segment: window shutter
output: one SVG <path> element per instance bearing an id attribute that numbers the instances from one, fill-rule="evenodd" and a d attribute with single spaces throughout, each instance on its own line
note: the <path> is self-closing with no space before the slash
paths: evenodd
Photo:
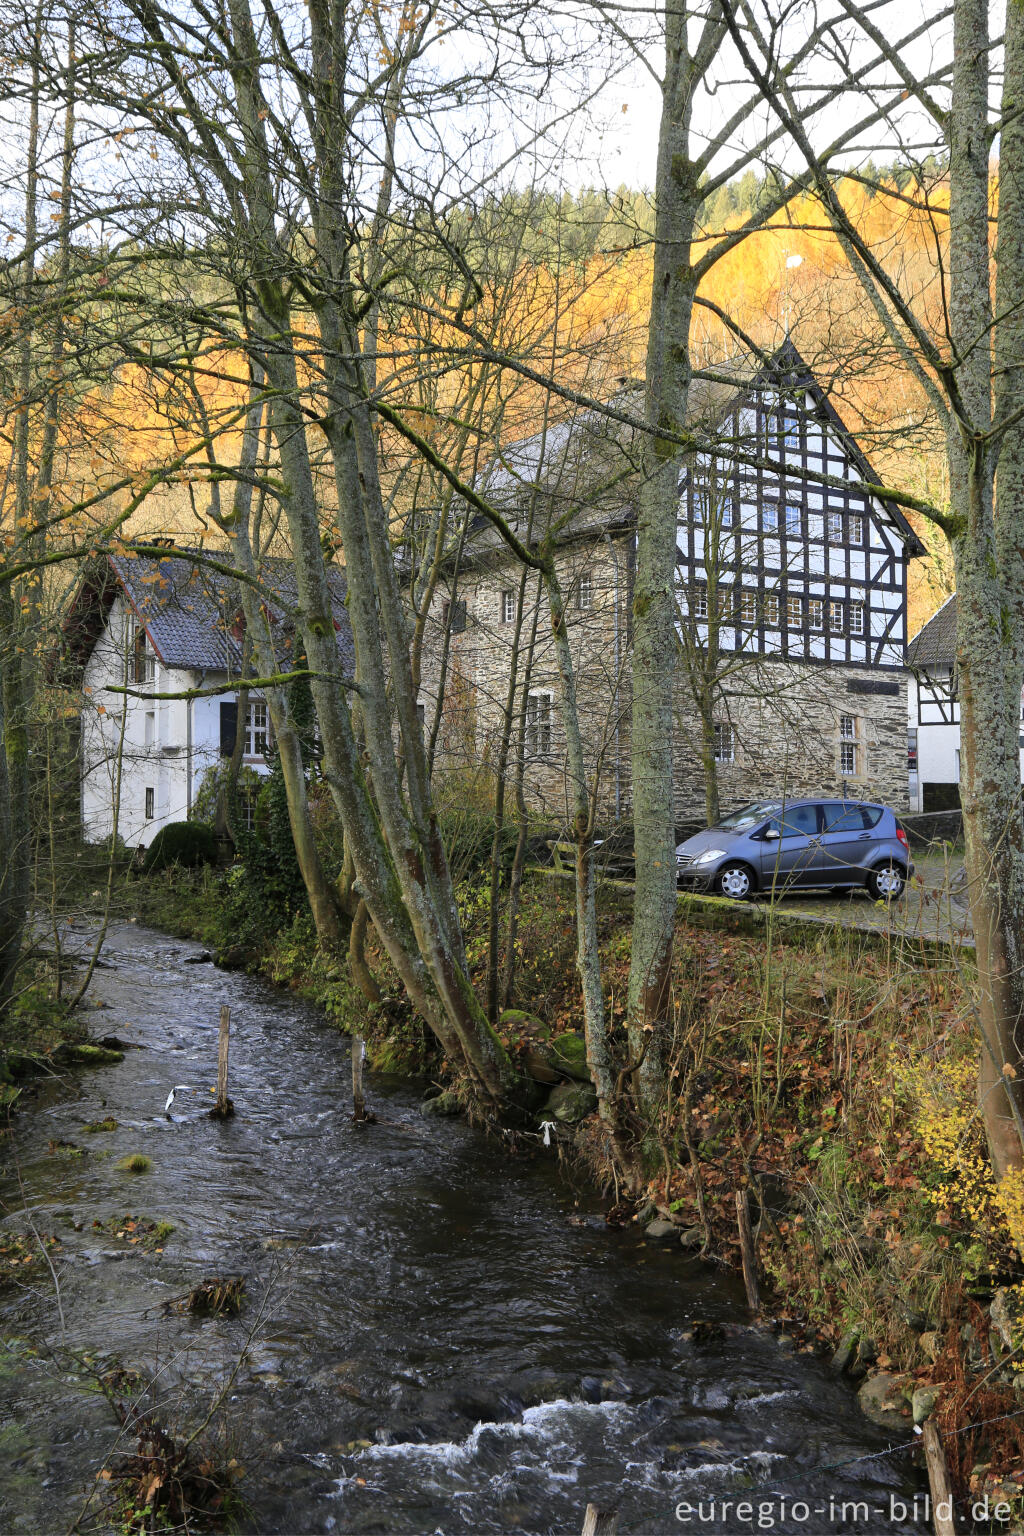
<path id="1" fill-rule="evenodd" d="M 459 634 L 465 632 L 467 625 L 467 604 L 465 600 L 457 600 L 451 608 L 451 621 L 450 628 L 452 634 Z"/>
<path id="2" fill-rule="evenodd" d="M 220 757 L 230 757 L 234 749 L 237 730 L 238 707 L 237 702 L 220 702 Z"/>

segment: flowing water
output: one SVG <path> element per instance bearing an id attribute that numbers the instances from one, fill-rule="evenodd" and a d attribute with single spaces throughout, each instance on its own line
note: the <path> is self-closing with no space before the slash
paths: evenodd
<path id="1" fill-rule="evenodd" d="M 688 1531 L 885 1532 L 921 1487 L 903 1455 L 877 1455 L 889 1442 L 860 1416 L 850 1388 L 811 1355 L 790 1353 L 768 1334 L 745 1326 L 742 1298 L 732 1277 L 603 1226 L 598 1204 L 562 1179 L 552 1153 L 521 1156 L 460 1122 L 423 1119 L 413 1085 L 368 1075 L 375 1126 L 350 1123 L 346 1045 L 313 1008 L 251 977 L 184 963 L 195 947 L 126 924 L 112 932 L 93 994 L 107 1006 L 90 1020 L 94 1032 L 137 1042 L 122 1064 L 45 1085 L 2 1148 L 4 1228 L 58 1236 L 53 1258 L 60 1296 L 40 1275 L 0 1294 L 5 1349 L 0 1358 L 0 1531 L 45 1536 L 66 1531 L 93 1490 L 87 1529 L 105 1528 L 95 1502 L 96 1474 L 117 1456 L 111 1410 L 77 1381 L 70 1351 L 118 1360 L 152 1379 L 149 1401 L 167 1421 L 197 1423 L 219 1389 L 227 1450 L 244 1464 L 249 1530 L 297 1536 L 306 1533 L 579 1536 L 587 1501 L 620 1509 L 620 1536 Z M 162 1305 L 212 1274 L 244 1274 L 249 1301 L 240 1316 L 209 1320 L 162 1312 Z M 232 1006 L 232 1121 L 209 1119 L 221 1004 Z M 175 1223 L 160 1254 L 131 1245 L 123 1217 Z M 133 1152 L 152 1159 L 149 1172 L 132 1175 L 118 1165 Z M 116 1131 L 87 1135 L 84 1123 L 115 1117 Z M 176 1083 L 195 1090 L 179 1095 L 168 1121 L 163 1100 Z M 86 1148 L 81 1158 L 48 1144 L 62 1140 Z"/>

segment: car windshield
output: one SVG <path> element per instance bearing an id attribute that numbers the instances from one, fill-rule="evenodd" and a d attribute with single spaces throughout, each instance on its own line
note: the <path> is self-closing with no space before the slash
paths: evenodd
<path id="1" fill-rule="evenodd" d="M 772 814 L 782 809 L 780 802 L 754 802 L 720 821 L 717 826 L 726 830 L 744 830 L 752 827 Z"/>

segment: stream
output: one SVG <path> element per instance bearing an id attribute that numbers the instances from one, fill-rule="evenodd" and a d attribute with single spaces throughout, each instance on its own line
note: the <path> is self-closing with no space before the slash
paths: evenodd
<path id="1" fill-rule="evenodd" d="M 168 1425 L 198 1424 L 218 1391 L 225 1401 L 212 1431 L 245 1468 L 246 1530 L 283 1536 L 334 1531 L 339 1536 L 484 1536 L 491 1532 L 579 1536 L 587 1503 L 620 1510 L 619 1536 L 665 1536 L 672 1531 L 824 1533 L 927 1530 L 925 1519 L 897 1519 L 923 1487 L 905 1455 L 878 1455 L 890 1442 L 860 1415 L 851 1389 L 822 1362 L 746 1325 L 742 1290 L 728 1274 L 604 1225 L 598 1199 L 569 1185 L 551 1152 L 524 1157 L 460 1121 L 423 1118 L 416 1085 L 368 1073 L 366 1094 L 379 1123 L 357 1128 L 351 1121 L 347 1043 L 313 1007 L 254 978 L 186 962 L 198 946 L 123 923 L 112 930 L 93 986 L 90 1031 L 137 1043 L 121 1064 L 44 1082 L 0 1146 L 3 1231 L 54 1234 L 57 1289 L 40 1262 L 27 1282 L 0 1290 L 0 1531 L 27 1536 L 59 1536 L 93 1497 L 81 1530 L 106 1530 L 95 1479 L 118 1453 L 116 1424 L 104 1399 L 75 1378 L 70 1351 L 119 1361 L 152 1379 L 149 1401 Z M 244 1274 L 248 1301 L 239 1316 L 205 1319 L 161 1311 L 203 1278 Z M 210 1120 L 220 1006 L 230 1004 L 232 1121 Z M 175 1225 L 159 1253 L 131 1243 L 128 1216 Z M 118 1165 L 139 1152 L 152 1163 L 136 1175 Z M 176 1084 L 188 1086 L 167 1119 L 163 1101 Z M 118 1128 L 90 1135 L 82 1127 L 108 1115 Z"/>

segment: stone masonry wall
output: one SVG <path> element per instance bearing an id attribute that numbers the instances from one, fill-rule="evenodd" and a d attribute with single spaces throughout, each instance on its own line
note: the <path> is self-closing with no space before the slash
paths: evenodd
<path id="1" fill-rule="evenodd" d="M 734 761 L 719 763 L 720 803 L 725 812 L 753 798 L 823 794 L 882 800 L 899 810 L 908 809 L 906 674 L 890 669 L 753 660 L 731 672 L 715 721 L 731 726 Z M 559 576 L 565 591 L 582 729 L 589 771 L 599 768 L 599 818 L 604 825 L 630 817 L 629 541 L 582 540 L 564 549 L 559 558 Z M 448 676 L 437 734 L 436 768 L 449 800 L 486 799 L 492 786 L 511 671 L 515 623 L 505 619 L 502 593 L 519 591 L 520 568 L 511 560 L 497 557 L 466 570 L 457 584 L 456 600 L 465 603 L 465 628 L 451 636 Z M 523 677 L 534 641 L 527 690 L 537 697 L 525 734 L 527 799 L 536 813 L 563 823 L 570 803 L 557 674 L 546 596 L 537 601 L 537 576 L 530 572 L 518 653 L 520 675 L 509 778 L 514 768 Z M 683 682 L 678 686 L 674 781 L 677 825 L 704 820 L 704 790 L 697 719 Z M 420 696 L 428 739 L 435 722 L 445 603 L 452 601 L 450 589 L 438 592 L 425 638 Z M 842 740 L 853 750 L 855 773 L 839 771 Z M 841 738 L 841 717 L 852 736 Z"/>

